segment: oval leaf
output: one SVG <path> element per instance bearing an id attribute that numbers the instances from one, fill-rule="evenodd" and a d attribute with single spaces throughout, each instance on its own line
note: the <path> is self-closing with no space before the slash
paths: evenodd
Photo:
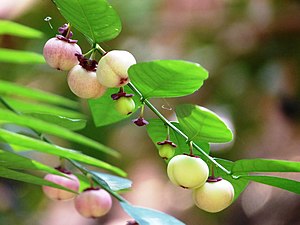
<path id="1" fill-rule="evenodd" d="M 173 217 L 167 214 L 151 209 L 135 206 L 125 202 L 120 202 L 121 205 L 125 212 L 138 222 L 139 225 L 184 225 L 184 223 Z"/>
<path id="2" fill-rule="evenodd" d="M 208 72 L 202 67 L 198 64 L 190 62 L 178 60 L 158 60 L 156 61 L 140 63 L 134 65 L 130 67 L 128 71 L 131 82 L 135 85 L 138 90 L 142 93 L 144 98 L 159 97 L 167 98 L 170 97 L 176 97 L 188 95 L 193 93 L 199 89 L 203 85 L 203 81 L 208 78 Z"/>
<path id="3" fill-rule="evenodd" d="M 106 0 L 52 0 L 56 5 L 58 9 L 68 22 L 87 37 L 93 43 L 97 43 L 105 41 L 114 39 L 120 33 L 121 29 L 121 22 L 116 12 L 112 7 Z"/>
<path id="4" fill-rule="evenodd" d="M 212 143 L 219 143 L 228 142 L 233 139 L 233 135 L 231 131 L 227 126 L 221 119 L 220 117 L 211 111 L 203 107 L 198 106 L 189 104 L 185 104 L 176 107 L 176 114 L 179 122 L 183 130 L 189 138 L 190 140 L 195 141 L 202 141 Z"/>

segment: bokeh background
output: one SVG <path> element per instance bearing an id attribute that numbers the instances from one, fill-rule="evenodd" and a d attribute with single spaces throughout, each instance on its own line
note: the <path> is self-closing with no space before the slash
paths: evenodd
<path id="1" fill-rule="evenodd" d="M 192 95 L 183 98 L 154 100 L 154 104 L 170 119 L 174 118 L 173 108 L 178 104 L 189 102 L 207 107 L 222 116 L 234 130 L 235 138 L 232 143 L 212 146 L 212 155 L 232 160 L 261 157 L 300 161 L 300 72 L 300 2 L 295 0 L 137 0 L 125 1 L 111 0 L 112 4 L 118 12 L 123 21 L 123 30 L 118 38 L 101 46 L 105 49 L 125 49 L 133 53 L 139 62 L 157 59 L 183 59 L 199 63 L 211 73 L 201 90 Z M 190 192 L 171 185 L 166 176 L 166 165 L 159 157 L 144 128 L 137 128 L 128 120 L 107 127 L 95 128 L 86 101 L 77 100 L 82 102 L 82 109 L 89 117 L 88 126 L 80 132 L 120 151 L 123 155 L 122 161 L 113 161 L 87 149 L 56 139 L 57 143 L 83 150 L 92 155 L 116 164 L 127 171 L 133 183 L 132 191 L 123 195 L 134 204 L 157 209 L 175 216 L 190 225 L 300 225 L 300 197 L 286 191 L 255 183 L 251 183 L 238 200 L 223 212 L 216 214 L 205 213 L 193 205 Z M 130 218 L 123 212 L 116 201 L 113 209 L 107 216 L 97 220 L 83 219 L 75 210 L 72 202 L 53 202 L 42 196 L 41 187 L 0 179 L 0 224 L 13 225 L 125 225 Z M 29 50 L 41 53 L 44 43 L 56 33 L 56 29 L 65 22 L 50 0 L 0 0 L 0 18 L 15 21 L 40 30 L 45 34 L 43 40 L 30 40 L 8 36 L 0 36 L 0 47 Z M 67 86 L 65 73 L 53 70 L 46 65 L 15 65 L 1 63 L 0 68 L 0 78 L 28 86 L 45 90 L 71 98 L 76 99 Z M 31 156 L 55 166 L 57 160 L 48 156 L 35 154 Z M 75 37 L 79 42 L 84 52 L 89 51 L 89 45 L 80 34 L 75 32 Z M 300 180 L 299 174 L 289 173 L 286 177 Z M 52 17 L 51 23 L 54 29 L 43 19 L 48 16 Z M 146 111 L 147 119 L 155 116 L 150 112 Z"/>

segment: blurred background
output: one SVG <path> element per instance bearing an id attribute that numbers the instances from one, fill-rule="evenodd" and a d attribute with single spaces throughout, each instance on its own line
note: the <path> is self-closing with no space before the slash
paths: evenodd
<path id="1" fill-rule="evenodd" d="M 212 145 L 212 155 L 232 160 L 260 157 L 300 161 L 300 32 L 300 2 L 295 0 L 280 1 L 276 0 L 139 0 L 123 1 L 111 0 L 111 4 L 115 7 L 123 22 L 123 30 L 118 38 L 101 46 L 105 49 L 125 49 L 133 53 L 139 62 L 157 59 L 182 59 L 199 63 L 210 72 L 210 77 L 199 91 L 188 97 L 156 100 L 152 102 L 170 119 L 174 118 L 173 108 L 178 104 L 187 102 L 204 106 L 214 111 L 223 117 L 235 132 L 235 140 L 227 145 Z M 190 192 L 171 185 L 166 175 L 166 165 L 159 157 L 154 145 L 147 136 L 145 128 L 137 128 L 128 120 L 106 127 L 96 128 L 93 123 L 87 103 L 78 99 L 82 104 L 82 109 L 88 116 L 89 123 L 82 133 L 116 149 L 123 154 L 122 161 L 113 161 L 81 147 L 58 140 L 56 141 L 78 149 L 85 150 L 92 155 L 116 164 L 127 171 L 133 183 L 132 191 L 124 194 L 125 198 L 137 205 L 149 207 L 166 212 L 180 219 L 188 225 L 300 225 L 300 196 L 286 191 L 255 183 L 251 183 L 240 197 L 232 206 L 220 213 L 214 214 L 205 213 L 193 205 Z M 125 225 L 129 218 L 115 201 L 113 209 L 107 216 L 97 220 L 83 219 L 75 210 L 72 202 L 54 202 L 43 197 L 41 187 L 0 179 L 0 224 L 13 225 Z M 0 18 L 15 21 L 42 31 L 45 35 L 43 40 L 30 40 L 8 36 L 0 36 L 0 47 L 29 50 L 41 53 L 45 42 L 56 33 L 56 29 L 65 22 L 50 0 L 0 0 Z M 0 78 L 76 99 L 67 86 L 65 73 L 53 70 L 46 65 L 15 65 L 1 63 Z M 84 52 L 88 51 L 90 46 L 79 33 L 74 32 L 74 38 L 78 40 Z M 44 155 L 33 155 L 40 161 L 56 165 L 56 160 Z M 287 177 L 300 180 L 299 174 L 289 173 Z M 51 22 L 53 29 L 43 19 L 48 16 L 52 18 Z M 146 111 L 146 118 L 155 117 L 151 112 Z"/>

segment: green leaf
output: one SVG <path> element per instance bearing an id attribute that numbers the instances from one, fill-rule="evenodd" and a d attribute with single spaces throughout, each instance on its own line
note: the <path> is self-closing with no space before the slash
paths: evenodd
<path id="1" fill-rule="evenodd" d="M 196 105 L 187 104 L 183 104 L 176 107 L 176 114 L 179 122 L 184 132 L 192 141 L 202 141 L 212 143 L 219 143 L 228 142 L 233 139 L 233 135 L 231 131 L 218 115 L 207 109 Z"/>
<path id="2" fill-rule="evenodd" d="M 12 63 L 23 64 L 41 64 L 45 63 L 45 61 L 43 55 L 37 53 L 25 51 L 15 50 L 10 49 L 0 48 L 0 62 Z"/>
<path id="3" fill-rule="evenodd" d="M 10 179 L 25 182 L 27 183 L 34 184 L 42 186 L 48 186 L 76 193 L 77 192 L 75 192 L 64 187 L 60 185 L 58 185 L 52 182 L 47 181 L 42 178 L 38 177 L 28 174 L 12 170 L 8 169 L 4 167 L 0 166 L 0 177 L 8 179 Z"/>
<path id="4" fill-rule="evenodd" d="M 0 35 L 4 35 L 3 34 L 21 37 L 26 38 L 39 38 L 43 37 L 43 33 L 35 29 L 19 24 L 12 21 L 4 20 L 0 20 Z"/>
<path id="5" fill-rule="evenodd" d="M 74 118 L 86 118 L 86 116 L 78 111 L 66 109 L 61 107 L 56 106 L 47 104 L 43 104 L 39 102 L 30 102 L 22 100 L 6 97 L 2 98 L 13 108 L 17 111 L 23 113 L 28 114 L 33 113 L 37 113 L 57 115 L 65 117 Z"/>
<path id="6" fill-rule="evenodd" d="M 110 6 L 106 0 L 53 0 L 59 10 L 68 22 L 87 37 L 94 43 L 97 43 L 113 39 L 118 36 L 121 30 L 121 23 L 120 19 L 115 10 Z"/>
<path id="7" fill-rule="evenodd" d="M 300 172 L 300 162 L 296 162 L 280 160 L 264 159 L 242 159 L 244 160 L 239 160 L 234 163 L 232 168 L 232 172 L 234 173 L 245 172 Z"/>
<path id="8" fill-rule="evenodd" d="M 249 181 L 253 181 L 268 185 L 276 187 L 287 190 L 288 191 L 293 192 L 297 194 L 300 194 L 300 182 L 298 181 L 288 179 L 284 178 L 269 176 L 258 176 L 252 175 L 254 176 L 240 176 L 240 179 L 244 179 Z"/>
<path id="9" fill-rule="evenodd" d="M 44 153 L 56 155 L 61 157 L 66 158 L 72 159 L 80 162 L 102 168 L 106 170 L 111 171 L 121 176 L 126 176 L 126 173 L 122 170 L 107 163 L 89 156 L 80 153 L 80 152 L 73 150 L 54 145 L 35 139 L 22 135 L 10 132 L 6 130 L 0 129 L 0 141 L 10 144 L 14 144 L 38 151 Z"/>
<path id="10" fill-rule="evenodd" d="M 24 157 L 15 153 L 2 150 L 0 150 L 0 166 L 8 168 L 17 170 L 38 170 L 53 174 L 62 175 L 59 171 L 53 168 L 48 166 L 29 158 Z"/>
<path id="11" fill-rule="evenodd" d="M 21 85 L 19 85 L 6 81 L 0 80 L 0 94 L 3 95 L 11 95 L 16 96 L 25 97 L 44 102 L 54 104 L 61 105 L 72 108 L 77 109 L 79 104 L 76 102 L 65 98 L 59 95 L 52 94 L 47 92 L 31 88 L 26 87 Z"/>
<path id="12" fill-rule="evenodd" d="M 176 97 L 188 95 L 193 93 L 199 89 L 203 85 L 203 81 L 208 78 L 208 72 L 202 67 L 198 64 L 185 61 L 177 60 L 158 60 L 155 61 L 140 63 L 134 65 L 130 67 L 128 71 L 131 82 L 135 85 L 138 90 L 143 94 L 144 98 L 159 97 L 165 98 L 172 97 Z"/>
<path id="13" fill-rule="evenodd" d="M 12 112 L 8 110 L 0 109 L 0 122 L 3 123 L 7 122 L 12 123 L 19 125 L 28 127 L 42 133 L 54 135 L 65 139 L 91 147 L 98 150 L 115 157 L 119 157 L 119 153 L 112 149 L 100 143 L 86 137 L 80 134 L 75 133 L 63 127 L 57 126 L 59 125 L 49 123 L 44 121 L 27 116 L 23 115 L 19 115 Z"/>
<path id="14" fill-rule="evenodd" d="M 109 188 L 113 191 L 120 191 L 122 190 L 131 188 L 132 184 L 132 182 L 131 180 L 116 176 L 108 174 L 95 171 L 92 171 L 94 175 L 101 179 L 105 181 Z"/>
<path id="15" fill-rule="evenodd" d="M 87 120 L 81 119 L 73 119 L 62 116 L 54 115 L 50 114 L 34 113 L 28 113 L 30 114 L 25 114 L 27 115 L 34 118 L 47 122 L 58 125 L 65 128 L 69 130 L 74 130 L 72 131 L 80 130 L 86 127 Z"/>
<path id="16" fill-rule="evenodd" d="M 249 184 L 249 181 L 244 179 L 236 179 L 231 175 L 226 174 L 224 171 L 217 167 L 214 167 L 214 175 L 217 177 L 221 177 L 226 180 L 230 182 L 233 185 L 235 193 L 234 196 L 234 200 L 236 200 Z M 228 160 L 217 158 L 215 158 L 215 160 L 228 170 L 231 171 L 231 169 L 234 164 L 233 162 Z M 245 174 L 247 173 L 242 173 Z"/>
<path id="17" fill-rule="evenodd" d="M 128 203 L 122 202 L 120 202 L 121 205 L 125 212 L 138 222 L 139 225 L 184 225 L 184 223 L 173 217 L 167 214 L 152 209 L 135 206 L 132 205 Z"/>
<path id="18" fill-rule="evenodd" d="M 121 115 L 115 108 L 115 101 L 111 99 L 111 94 L 117 93 L 120 90 L 117 88 L 109 88 L 111 89 L 107 89 L 106 93 L 101 97 L 96 99 L 92 99 L 88 101 L 93 117 L 94 122 L 96 127 L 107 125 L 118 122 L 131 116 L 132 114 L 127 116 Z M 133 98 L 134 102 L 135 100 L 136 107 L 133 113 L 137 110 L 140 105 L 139 97 L 135 96 Z M 132 93 L 131 89 L 127 86 L 125 86 L 124 89 L 126 93 Z"/>
<path id="19" fill-rule="evenodd" d="M 158 149 L 160 148 L 158 147 L 157 142 L 163 141 L 166 139 L 167 133 L 167 129 L 163 122 L 161 120 L 157 119 L 151 119 L 147 121 L 150 123 L 146 126 L 146 128 L 149 136 L 157 148 Z M 184 138 L 176 132 L 170 128 L 170 140 L 175 143 L 177 147 L 175 151 L 175 155 L 177 155 L 185 153 L 189 153 L 189 146 Z M 209 153 L 210 147 L 209 149 L 209 144 L 204 142 L 199 142 L 195 144 L 197 144 L 207 153 Z M 180 124 L 176 122 L 170 122 L 179 129 L 181 129 Z"/>

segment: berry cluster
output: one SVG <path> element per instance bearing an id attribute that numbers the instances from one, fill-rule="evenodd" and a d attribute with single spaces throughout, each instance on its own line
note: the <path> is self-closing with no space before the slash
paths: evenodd
<path id="1" fill-rule="evenodd" d="M 43 191 L 47 197 L 53 200 L 70 200 L 74 198 L 74 204 L 77 211 L 83 216 L 89 218 L 95 218 L 103 216 L 107 214 L 110 210 L 112 206 L 112 199 L 108 192 L 104 190 L 97 187 L 93 187 L 92 182 L 90 187 L 86 189 L 78 195 L 74 193 L 67 191 L 47 186 L 43 186 Z M 80 182 L 79 182 L 78 178 L 69 171 L 58 166 L 57 170 L 63 173 L 65 177 L 57 175 L 52 174 L 48 174 L 43 178 L 46 180 L 62 186 L 71 190 L 75 192 L 79 191 Z"/>
<path id="2" fill-rule="evenodd" d="M 130 115 L 135 108 L 135 104 L 132 98 L 133 95 L 125 93 L 122 87 L 129 83 L 129 79 L 127 71 L 130 66 L 136 63 L 134 56 L 129 52 L 121 50 L 114 50 L 103 53 L 101 58 L 98 63 L 94 58 L 94 52 L 99 50 L 95 48 L 91 50 L 92 53 L 89 59 L 82 55 L 81 48 L 77 44 L 77 40 L 71 40 L 72 33 L 68 24 L 61 26 L 58 30 L 60 34 L 53 38 L 47 41 L 44 47 L 43 54 L 47 64 L 53 68 L 64 71 L 68 71 L 67 82 L 70 89 L 77 96 L 84 99 L 89 99 L 101 97 L 105 93 L 107 88 L 120 88 L 120 92 L 115 94 L 112 97 L 116 104 L 116 110 L 122 115 Z"/>

